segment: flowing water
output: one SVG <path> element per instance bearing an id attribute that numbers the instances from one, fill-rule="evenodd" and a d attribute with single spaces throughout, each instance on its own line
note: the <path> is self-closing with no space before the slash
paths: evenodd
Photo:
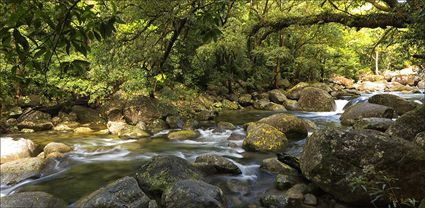
<path id="1" fill-rule="evenodd" d="M 229 207 L 245 207 L 249 204 L 255 204 L 263 193 L 274 187 L 274 176 L 259 169 L 262 159 L 273 157 L 273 154 L 250 153 L 245 151 L 241 148 L 242 140 L 236 141 L 228 141 L 227 138 L 233 133 L 245 135 L 242 124 L 260 119 L 279 112 L 249 111 L 245 112 L 232 112 L 222 113 L 217 120 L 232 122 L 238 126 L 236 130 L 219 132 L 211 128 L 204 128 L 198 129 L 200 135 L 198 139 L 181 141 L 170 141 L 165 138 L 169 130 L 160 132 L 154 135 L 150 139 L 134 140 L 124 140 L 111 136 L 87 135 L 80 135 L 68 133 L 47 132 L 21 135 L 7 135 L 16 138 L 22 137 L 33 140 L 37 144 L 44 145 L 52 141 L 66 143 L 75 149 L 63 159 L 50 161 L 47 168 L 43 172 L 41 177 L 37 179 L 29 179 L 14 186 L 1 185 L 1 197 L 15 192 L 28 191 L 44 191 L 63 199 L 69 203 L 71 207 L 75 201 L 105 185 L 124 176 L 133 175 L 142 162 L 151 158 L 156 155 L 175 155 L 193 162 L 197 156 L 207 153 L 211 153 L 224 156 L 232 160 L 241 170 L 242 174 L 236 176 L 220 175 L 210 178 L 208 182 L 222 187 L 227 197 Z M 319 129 L 325 127 L 340 127 L 339 118 L 346 105 L 365 101 L 372 95 L 364 95 L 353 100 L 336 100 L 337 110 L 333 112 L 285 112 L 314 122 Z M 286 152 L 297 157 L 301 154 L 306 138 L 300 138 L 291 142 Z M 235 184 L 243 184 L 249 189 L 240 194 L 228 189 L 228 183 Z M 424 99 L 422 94 L 399 94 L 408 99 L 415 100 Z"/>

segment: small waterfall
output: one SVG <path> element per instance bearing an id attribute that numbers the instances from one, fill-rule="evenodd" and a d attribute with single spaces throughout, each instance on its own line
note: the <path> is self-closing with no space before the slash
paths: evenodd
<path id="1" fill-rule="evenodd" d="M 350 102 L 347 100 L 335 100 L 336 105 L 336 109 L 335 112 L 338 113 L 343 113 L 344 111 L 344 107 Z"/>

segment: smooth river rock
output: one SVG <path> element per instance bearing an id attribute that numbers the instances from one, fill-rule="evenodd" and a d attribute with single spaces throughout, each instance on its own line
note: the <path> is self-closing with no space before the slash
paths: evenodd
<path id="1" fill-rule="evenodd" d="M 1 138 L 0 139 L 0 149 L 1 147 L 0 156 L 0 164 L 8 162 L 19 159 L 30 157 L 34 151 L 36 147 L 36 146 L 31 140 L 20 138 L 21 139 L 16 139 L 9 137 L 3 137 Z"/>
<path id="2" fill-rule="evenodd" d="M 385 177 L 395 178 L 396 180 L 390 182 L 392 187 L 399 187 L 393 191 L 399 198 L 411 198 L 419 200 L 425 195 L 425 151 L 409 141 L 396 137 L 391 137 L 379 131 L 363 129 L 358 130 L 336 129 L 323 129 L 314 133 L 307 141 L 300 160 L 302 173 L 305 177 L 325 191 L 331 194 L 341 201 L 361 205 L 368 205 L 370 202 L 370 194 L 366 192 L 358 185 L 354 182 L 362 181 L 366 182 L 366 187 L 368 191 L 382 187 L 374 184 L 384 181 Z M 388 203 L 384 198 L 384 203 Z"/>

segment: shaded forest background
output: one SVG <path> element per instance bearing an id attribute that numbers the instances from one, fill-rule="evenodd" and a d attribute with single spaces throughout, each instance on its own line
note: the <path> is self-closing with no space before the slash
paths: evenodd
<path id="1" fill-rule="evenodd" d="M 177 91 L 176 86 L 186 85 L 185 92 L 210 90 L 216 86 L 225 86 L 229 92 L 235 91 L 235 86 L 242 83 L 249 90 L 256 90 L 277 88 L 289 81 L 294 84 L 300 81 L 323 81 L 336 74 L 356 79 L 364 73 L 378 73 L 384 70 L 397 70 L 413 65 L 423 66 L 425 55 L 425 1 L 417 0 L 398 1 L 394 0 L 350 0 L 346 1 L 324 0 L 162 0 L 155 1 L 147 0 L 134 1 L 126 0 L 52 0 L 48 1 L 2 0 L 0 4 L 0 41 L 0 95 L 2 104 L 12 103 L 24 95 L 39 94 L 50 100 L 59 101 L 84 98 L 91 102 L 100 102 L 121 89 L 129 94 L 149 95 L 154 98 L 159 91 L 163 95 L 172 97 Z"/>

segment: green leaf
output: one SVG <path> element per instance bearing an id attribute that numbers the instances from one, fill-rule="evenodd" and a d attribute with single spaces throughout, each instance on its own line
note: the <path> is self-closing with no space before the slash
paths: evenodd
<path id="1" fill-rule="evenodd" d="M 19 30 L 15 28 L 13 32 L 13 35 L 16 42 L 20 45 L 26 50 L 28 50 L 29 46 L 29 44 L 26 38 L 23 36 L 22 35 Z"/>

